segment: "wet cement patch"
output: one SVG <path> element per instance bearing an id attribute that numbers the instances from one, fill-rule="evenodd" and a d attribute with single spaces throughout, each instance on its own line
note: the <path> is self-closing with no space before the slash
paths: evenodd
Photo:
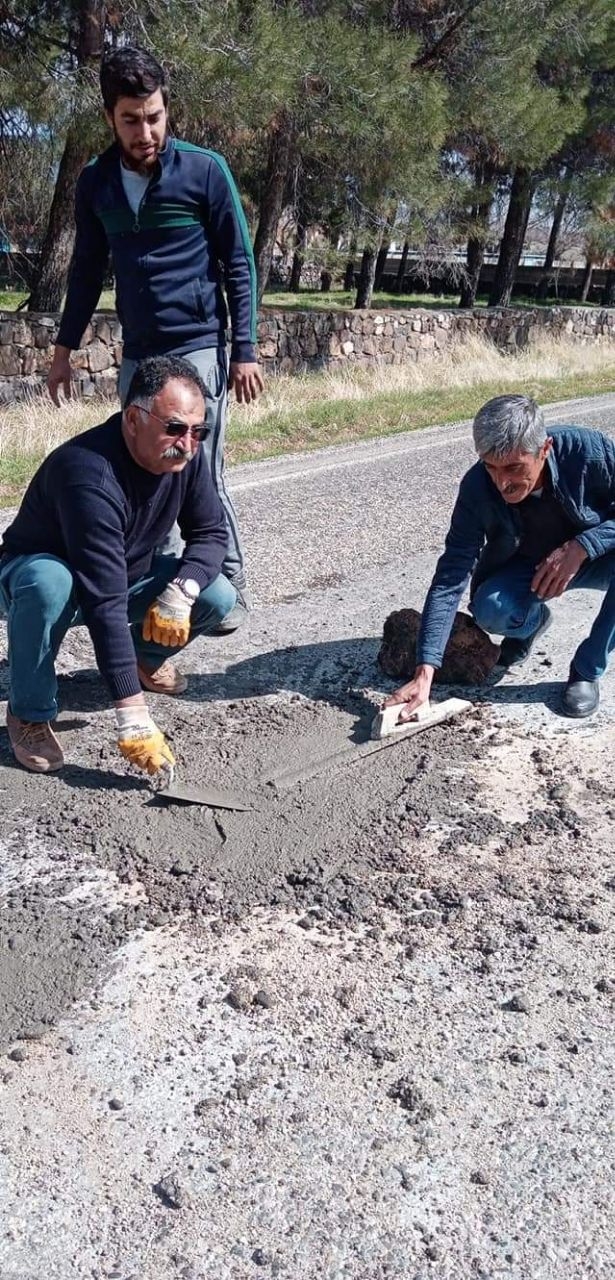
<path id="1" fill-rule="evenodd" d="M 184 916 L 196 926 L 237 918 L 255 906 L 278 905 L 325 910 L 332 919 L 347 921 L 369 916 L 382 891 L 369 886 L 383 871 L 401 836 L 437 818 L 447 829 L 457 823 L 460 793 L 469 799 L 475 788 L 471 779 L 446 781 L 441 762 L 454 758 L 460 767 L 477 756 L 476 723 L 443 727 L 354 765 L 343 765 L 279 795 L 270 779 L 282 770 L 321 758 L 365 736 L 374 707 L 360 691 L 337 688 L 338 705 L 290 694 L 220 704 L 158 702 L 156 716 L 177 752 L 178 776 L 191 785 L 211 785 L 241 791 L 254 806 L 253 812 L 235 813 L 164 804 L 141 777 L 122 776 L 111 742 L 112 718 L 95 705 L 104 694 L 95 680 L 71 678 L 62 701 L 75 704 L 57 722 L 68 762 L 62 773 L 44 778 L 13 767 L 5 734 L 0 741 L 1 784 L 4 798 L 0 834 L 6 848 L 5 867 L 13 867 L 0 912 L 0 1042 L 5 1043 L 27 1032 L 30 1025 L 52 1023 L 90 983 L 121 941 L 136 927 L 165 924 Z M 121 891 L 120 900 L 107 902 L 91 888 L 102 871 Z M 48 866 L 34 869 L 43 850 Z"/>
<path id="2" fill-rule="evenodd" d="M 463 906 L 463 893 L 497 894 L 502 888 L 501 854 L 506 851 L 508 866 L 505 895 L 514 890 L 514 865 L 533 841 L 578 845 L 584 821 L 557 793 L 536 805 L 527 821 L 512 823 L 499 814 L 497 799 L 483 795 L 480 765 L 489 749 L 492 719 L 484 707 L 354 764 L 342 764 L 279 794 L 270 779 L 281 771 L 313 762 L 364 738 L 374 706 L 350 681 L 345 693 L 338 688 L 338 705 L 290 694 L 241 700 L 226 705 L 164 702 L 156 716 L 176 749 L 179 776 L 192 785 L 212 785 L 241 791 L 254 805 L 253 812 L 235 813 L 164 804 L 141 777 L 121 776 L 112 745 L 108 712 L 85 718 L 67 713 L 58 722 L 69 762 L 61 774 L 41 778 L 10 766 L 6 738 L 1 742 L 3 805 L 0 834 L 6 848 L 5 893 L 0 919 L 0 1044 L 55 1021 L 88 986 L 134 929 L 186 921 L 189 927 L 215 929 L 257 907 L 274 906 L 302 912 L 303 927 L 346 927 L 360 922 L 376 928 L 383 907 L 428 924 Z M 431 884 L 427 897 L 416 897 L 423 878 Z M 464 868 L 462 890 L 454 867 Z M 86 680 L 83 701 L 93 692 Z M 463 866 L 469 848 L 474 862 Z"/>

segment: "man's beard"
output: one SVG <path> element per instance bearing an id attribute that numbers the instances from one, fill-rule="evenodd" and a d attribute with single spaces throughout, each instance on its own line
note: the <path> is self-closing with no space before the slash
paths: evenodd
<path id="1" fill-rule="evenodd" d="M 113 127 L 114 138 L 120 150 L 122 161 L 126 168 L 145 176 L 151 173 L 157 162 L 160 152 L 166 144 L 166 134 L 160 146 L 158 146 L 154 155 L 147 163 L 131 152 L 127 151 L 123 145 L 115 127 Z"/>

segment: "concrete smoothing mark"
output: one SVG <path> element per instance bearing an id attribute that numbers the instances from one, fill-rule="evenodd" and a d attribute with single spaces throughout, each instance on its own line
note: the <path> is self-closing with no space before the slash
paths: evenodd
<path id="1" fill-rule="evenodd" d="M 101 715 L 63 737 L 69 762 L 73 742 L 82 764 L 46 778 L 8 767 L 1 772 L 8 799 L 0 821 L 1 837 L 14 848 L 13 872 L 0 913 L 0 952 L 5 964 L 0 1025 L 2 1042 L 17 1036 L 32 1023 L 52 1021 L 89 982 L 120 941 L 141 923 L 169 923 L 182 914 L 197 922 L 213 913 L 234 919 L 258 904 L 302 905 L 315 885 L 332 881 L 342 871 L 358 876 L 387 832 L 386 814 L 412 785 L 412 803 L 421 821 L 437 812 L 446 825 L 453 821 L 459 792 L 439 786 L 437 805 L 426 777 L 439 759 L 454 754 L 459 763 L 476 755 L 475 730 L 455 734 L 445 748 L 441 736 L 389 753 L 386 765 L 372 760 L 301 785 L 280 798 L 262 780 L 279 766 L 300 763 L 347 743 L 366 707 L 364 696 L 349 692 L 345 709 L 288 695 L 233 704 L 232 708 L 166 703 L 158 721 L 178 747 L 178 763 L 187 782 L 240 787 L 260 800 L 258 813 L 213 813 L 206 809 L 169 809 L 158 801 L 141 779 L 110 775 L 106 765 L 117 766 L 110 746 L 101 748 Z M 107 909 L 79 889 L 80 882 L 93 883 L 102 868 L 126 892 Z M 33 849 L 45 849 L 55 874 L 27 873 Z M 349 899 L 347 887 L 338 883 L 330 899 Z M 426 752 L 432 766 L 413 781 Z M 353 912 L 370 897 L 357 888 Z"/>
<path id="2" fill-rule="evenodd" d="M 351 690 L 340 694 L 341 707 L 288 695 L 238 702 L 229 707 L 166 703 L 158 720 L 177 748 L 181 771 L 190 782 L 242 788 L 260 800 L 258 812 L 235 813 L 163 806 L 140 778 L 113 776 L 105 766 L 115 762 L 111 747 L 100 748 L 100 717 L 78 732 L 79 767 L 68 765 L 64 775 L 44 778 L 7 767 L 1 777 L 11 802 L 4 807 L 0 830 L 24 876 L 13 874 L 0 916 L 1 997 L 0 1042 L 20 1036 L 32 1024 L 52 1022 L 92 980 L 134 928 L 184 920 L 199 927 L 213 916 L 235 920 L 259 906 L 313 911 L 341 926 L 372 919 L 416 856 L 425 831 L 433 833 L 446 848 L 482 847 L 529 829 L 555 835 L 574 819 L 533 812 L 531 822 L 511 827 L 499 817 L 496 804 L 483 805 L 476 775 L 488 749 L 489 712 L 483 709 L 396 745 L 394 749 L 301 783 L 280 796 L 263 781 L 282 767 L 296 767 L 349 743 L 366 713 L 365 697 Z M 29 849 L 45 850 L 57 873 L 28 876 Z M 87 886 L 100 882 L 101 870 L 106 874 L 110 901 L 94 900 Z"/>

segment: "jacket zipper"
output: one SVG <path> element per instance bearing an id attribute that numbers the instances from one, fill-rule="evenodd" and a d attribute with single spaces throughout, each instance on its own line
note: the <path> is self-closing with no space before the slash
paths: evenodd
<path id="1" fill-rule="evenodd" d="M 144 191 L 135 214 L 133 225 L 133 233 L 140 232 L 140 214 L 149 190 L 156 175 L 152 174 Z"/>
<path id="2" fill-rule="evenodd" d="M 149 182 L 142 196 L 135 214 L 133 225 L 133 233 L 140 232 L 140 223 L 139 219 L 142 207 L 146 198 L 147 192 L 149 188 Z"/>

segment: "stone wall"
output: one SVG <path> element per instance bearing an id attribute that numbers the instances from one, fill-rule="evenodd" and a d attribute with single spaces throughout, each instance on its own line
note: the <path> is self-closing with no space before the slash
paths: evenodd
<path id="1" fill-rule="evenodd" d="M 400 364 L 418 360 L 469 334 L 483 334 L 504 350 L 523 347 L 544 333 L 569 336 L 580 342 L 615 341 L 615 310 L 563 307 L 557 308 L 519 308 L 462 310 L 407 310 L 331 312 L 262 311 L 258 323 L 259 353 L 266 373 L 272 375 L 340 365 Z M 43 387 L 51 356 L 59 317 L 26 313 L 0 312 L 0 401 L 7 402 Z M 121 328 L 114 312 L 97 312 L 86 330 L 81 349 L 71 356 L 79 394 L 114 393 L 121 354 Z"/>

